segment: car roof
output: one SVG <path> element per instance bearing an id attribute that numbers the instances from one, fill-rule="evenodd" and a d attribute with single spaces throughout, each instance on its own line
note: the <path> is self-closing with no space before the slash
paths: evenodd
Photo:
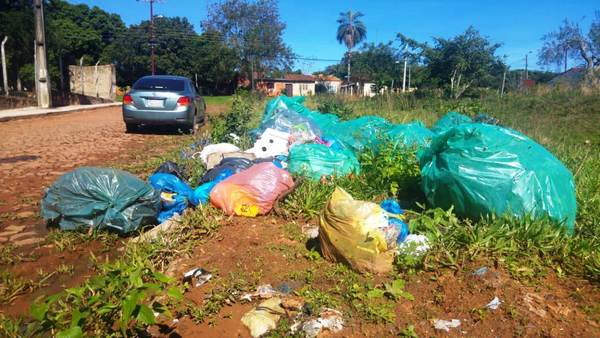
<path id="1" fill-rule="evenodd" d="M 142 78 L 139 79 L 149 79 L 153 78 L 162 79 L 181 80 L 189 80 L 189 78 L 181 76 L 171 75 L 151 75 L 147 76 L 143 76 Z"/>

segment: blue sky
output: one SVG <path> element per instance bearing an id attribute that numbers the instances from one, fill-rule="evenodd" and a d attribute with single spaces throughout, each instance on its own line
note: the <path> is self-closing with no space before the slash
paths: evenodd
<path id="1" fill-rule="evenodd" d="M 367 42 L 386 42 L 395 39 L 396 33 L 400 32 L 419 41 L 431 41 L 432 36 L 451 37 L 464 31 L 471 24 L 494 42 L 503 43 L 498 55 L 506 56 L 506 60 L 512 69 L 525 67 L 525 53 L 532 51 L 529 64 L 532 69 L 538 69 L 536 53 L 541 46 L 540 38 L 546 33 L 556 29 L 564 18 L 579 22 L 587 30 L 596 10 L 600 10 L 600 2 L 596 0 L 480 0 L 325 0 L 279 0 L 281 18 L 287 25 L 284 35 L 285 40 L 299 56 L 327 59 L 340 59 L 346 49 L 335 41 L 336 19 L 341 11 L 358 10 L 365 14 L 363 18 L 368 30 Z M 215 0 L 163 0 L 155 4 L 156 15 L 187 17 L 200 33 L 200 21 L 205 18 L 207 5 Z M 119 14 L 128 25 L 137 23 L 149 17 L 149 4 L 143 1 L 127 0 L 70 0 L 71 3 L 84 3 L 98 6 L 110 12 Z M 297 61 L 296 67 L 307 73 L 322 69 L 332 62 Z"/>

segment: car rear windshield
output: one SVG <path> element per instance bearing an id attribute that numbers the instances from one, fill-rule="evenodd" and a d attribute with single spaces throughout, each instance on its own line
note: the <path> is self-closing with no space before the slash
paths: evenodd
<path id="1" fill-rule="evenodd" d="M 142 78 L 137 81 L 134 85 L 133 89 L 138 90 L 166 91 L 174 91 L 178 92 L 184 90 L 184 81 L 176 79 L 154 78 Z"/>

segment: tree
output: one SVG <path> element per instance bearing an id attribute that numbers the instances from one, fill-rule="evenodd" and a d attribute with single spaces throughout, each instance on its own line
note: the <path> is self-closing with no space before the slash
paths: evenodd
<path id="1" fill-rule="evenodd" d="M 568 59 L 570 57 L 576 60 L 585 62 L 586 69 L 588 74 L 593 74 L 595 66 L 599 64 L 600 46 L 600 12 L 596 12 L 596 17 L 590 28 L 588 35 L 584 35 L 578 23 L 571 22 L 565 19 L 560 27 L 556 30 L 547 34 L 542 37 L 543 44 L 542 48 L 538 51 L 539 65 L 548 66 L 552 64 L 560 65 L 564 62 L 564 70 L 567 71 Z"/>
<path id="2" fill-rule="evenodd" d="M 237 56 L 241 62 L 241 71 L 251 80 L 253 88 L 254 73 L 263 73 L 274 70 L 291 68 L 293 61 L 293 54 L 290 48 L 283 41 L 283 32 L 286 26 L 280 19 L 276 0 L 258 0 L 254 2 L 247 0 L 224 0 L 209 6 L 207 19 L 201 22 L 203 30 L 207 32 L 219 32 L 228 44 L 237 52 Z"/>
<path id="3" fill-rule="evenodd" d="M 486 86 L 498 79 L 505 67 L 503 61 L 494 54 L 501 45 L 496 43 L 491 43 L 487 38 L 482 36 L 475 28 L 469 27 L 464 33 L 449 39 L 438 37 L 434 39 L 434 45 L 430 46 L 426 43 L 420 43 L 401 34 L 397 35 L 403 45 L 415 51 L 416 58 L 426 65 L 429 76 L 428 81 L 434 86 L 448 88 L 450 95 L 455 98 L 459 98 L 470 88 L 477 86 Z"/>
<path id="4" fill-rule="evenodd" d="M 348 49 L 347 65 L 348 69 L 347 75 L 348 81 L 349 83 L 351 79 L 351 52 L 353 47 L 357 45 L 365 39 L 367 35 L 367 30 L 365 24 L 359 19 L 364 16 L 361 12 L 353 12 L 350 9 L 348 12 L 340 13 L 337 23 L 339 24 L 336 36 L 337 41 L 341 44 L 345 44 Z"/>

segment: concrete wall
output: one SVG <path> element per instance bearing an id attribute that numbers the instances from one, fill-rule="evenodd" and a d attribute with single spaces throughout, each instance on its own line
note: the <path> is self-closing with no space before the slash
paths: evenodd
<path id="1" fill-rule="evenodd" d="M 97 97 L 111 100 L 115 100 L 116 96 L 116 71 L 114 65 L 108 65 L 88 66 L 80 67 L 76 65 L 70 65 L 69 70 L 70 90 L 72 93 L 86 96 Z M 83 71 L 83 82 L 82 79 L 82 69 Z"/>

